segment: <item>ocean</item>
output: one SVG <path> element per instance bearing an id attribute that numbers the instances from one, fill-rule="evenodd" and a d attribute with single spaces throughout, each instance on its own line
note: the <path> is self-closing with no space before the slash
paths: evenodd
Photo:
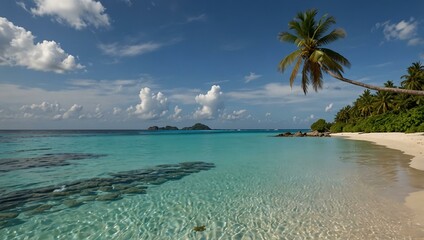
<path id="1" fill-rule="evenodd" d="M 414 213 L 404 205 L 404 199 L 409 193 L 424 190 L 424 173 L 407 166 L 411 157 L 400 152 L 365 142 L 348 140 L 340 138 L 277 138 L 273 136 L 286 130 L 223 130 L 201 131 L 161 131 L 155 132 L 131 130 L 124 131 L 0 131 L 0 239 L 207 239 L 409 239 L 423 234 L 424 228 L 413 221 Z"/>

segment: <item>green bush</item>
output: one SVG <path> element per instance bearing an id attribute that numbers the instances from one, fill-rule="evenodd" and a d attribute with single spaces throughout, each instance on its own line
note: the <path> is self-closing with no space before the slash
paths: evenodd
<path id="1" fill-rule="evenodd" d="M 332 124 L 331 123 L 327 123 L 324 119 L 319 119 L 311 125 L 311 129 L 314 131 L 323 132 L 329 131 L 331 127 Z"/>

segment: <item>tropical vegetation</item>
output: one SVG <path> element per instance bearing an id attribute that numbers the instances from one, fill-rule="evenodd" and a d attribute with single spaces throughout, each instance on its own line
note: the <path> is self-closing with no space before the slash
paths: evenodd
<path id="1" fill-rule="evenodd" d="M 424 97 L 411 95 L 402 93 L 396 93 L 380 91 L 373 93 L 367 89 L 350 105 L 346 106 L 339 110 L 335 117 L 334 122 L 330 128 L 331 132 L 420 132 L 424 132 Z M 388 87 L 411 90 L 424 90 L 424 66 L 419 62 L 415 62 L 407 69 L 407 73 L 401 77 L 402 81 L 399 87 L 395 86 L 392 81 L 387 81 L 384 85 Z"/>
<path id="2" fill-rule="evenodd" d="M 301 87 L 306 95 L 310 83 L 316 92 L 323 87 L 323 73 L 326 73 L 339 80 L 362 87 L 383 92 L 401 93 L 424 96 L 424 90 L 415 88 L 416 81 L 411 79 L 405 80 L 407 85 L 414 88 L 398 88 L 388 85 L 381 87 L 368 84 L 348 79 L 343 77 L 344 67 L 350 67 L 350 62 L 343 56 L 335 51 L 322 47 L 339 39 L 344 38 L 346 34 L 343 29 L 337 28 L 327 33 L 331 26 L 336 23 L 335 18 L 331 16 L 325 15 L 318 20 L 315 20 L 317 14 L 317 10 L 314 9 L 298 13 L 294 20 L 289 22 L 289 29 L 295 33 L 285 32 L 281 32 L 278 37 L 280 41 L 295 44 L 297 49 L 288 55 L 280 61 L 278 68 L 283 73 L 288 67 L 294 63 L 294 66 L 290 76 L 290 86 L 292 86 L 301 67 Z M 383 94 L 381 98 L 388 97 Z"/>

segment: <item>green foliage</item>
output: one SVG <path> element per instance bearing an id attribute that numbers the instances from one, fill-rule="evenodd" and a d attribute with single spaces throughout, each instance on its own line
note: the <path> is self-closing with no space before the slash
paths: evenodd
<path id="1" fill-rule="evenodd" d="M 385 92 L 376 92 L 374 95 L 370 90 L 365 90 L 363 94 L 358 97 L 352 106 L 349 105 L 341 109 L 336 115 L 335 122 L 331 128 L 331 132 L 424 132 L 424 97 L 410 95 Z M 424 67 L 419 63 L 414 63 L 408 69 L 408 74 L 403 76 L 402 88 L 424 89 Z M 391 80 L 384 84 L 387 87 L 396 87 Z"/>
<path id="2" fill-rule="evenodd" d="M 322 132 L 326 132 L 330 130 L 332 124 L 331 123 L 327 123 L 324 119 L 319 119 L 311 125 L 311 129 L 314 131 Z"/>
<path id="3" fill-rule="evenodd" d="M 278 67 L 281 72 L 285 71 L 290 65 L 294 64 L 292 72 L 290 76 L 290 85 L 292 86 L 296 77 L 298 72 L 301 71 L 301 87 L 306 95 L 309 85 L 312 85 L 313 89 L 317 91 L 322 88 L 323 82 L 323 72 L 330 71 L 334 73 L 338 76 L 342 76 L 345 67 L 350 67 L 350 62 L 340 54 L 330 49 L 323 47 L 339 39 L 344 38 L 346 34 L 344 30 L 340 28 L 329 31 L 330 27 L 336 23 L 334 17 L 326 15 L 322 16 L 319 20 L 316 20 L 317 10 L 313 9 L 298 13 L 296 17 L 289 23 L 289 28 L 292 32 L 282 32 L 278 35 L 280 41 L 291 43 L 296 45 L 297 49 L 281 60 Z"/>

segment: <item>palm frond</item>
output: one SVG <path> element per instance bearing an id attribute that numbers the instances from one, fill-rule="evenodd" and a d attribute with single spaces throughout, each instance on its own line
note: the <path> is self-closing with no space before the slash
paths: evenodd
<path id="1" fill-rule="evenodd" d="M 297 75 L 299 69 L 302 62 L 302 58 L 300 55 L 297 59 L 297 61 L 294 67 L 290 77 L 290 85 L 292 88 L 295 79 Z"/>
<path id="2" fill-rule="evenodd" d="M 328 34 L 321 38 L 319 38 L 317 42 L 318 46 L 321 46 L 326 45 L 337 40 L 346 36 L 346 32 L 342 29 L 340 28 L 336 28 L 338 29 L 335 29 Z"/>
<path id="3" fill-rule="evenodd" d="M 322 57 L 322 59 L 320 62 L 320 64 L 323 70 L 332 72 L 333 73 L 340 77 L 342 77 L 343 69 L 343 67 L 338 63 L 331 58 L 326 54 L 325 53 Z"/>
<path id="4" fill-rule="evenodd" d="M 301 53 L 301 50 L 298 49 L 288 55 L 283 59 L 280 62 L 278 66 L 279 71 L 284 72 L 285 69 L 295 61 L 295 59 L 299 57 Z"/>
<path id="5" fill-rule="evenodd" d="M 308 91 L 308 87 L 310 82 L 309 77 L 310 70 L 309 61 L 305 61 L 303 66 L 302 73 L 302 77 L 301 86 L 305 95 L 306 95 Z"/>
<path id="6" fill-rule="evenodd" d="M 344 66 L 349 68 L 351 65 L 348 59 L 345 58 L 345 57 L 338 53 L 330 49 L 324 48 L 320 48 L 321 51 L 330 58 L 336 62 Z"/>
<path id="7" fill-rule="evenodd" d="M 279 40 L 283 42 L 296 43 L 296 42 L 298 39 L 298 37 L 288 32 L 280 32 L 278 36 Z"/>
<path id="8" fill-rule="evenodd" d="M 322 89 L 323 84 L 322 77 L 322 72 L 319 63 L 311 63 L 310 66 L 310 79 L 312 83 L 313 88 L 317 93 L 318 89 Z"/>
<path id="9" fill-rule="evenodd" d="M 294 20 L 290 22 L 289 23 L 289 29 L 294 30 L 296 34 L 297 35 L 299 35 L 297 36 L 303 38 L 305 37 L 305 33 L 303 31 L 302 27 L 299 22 L 298 22 Z"/>
<path id="10" fill-rule="evenodd" d="M 329 29 L 331 25 L 336 23 L 335 18 L 326 14 L 319 20 L 319 21 L 316 29 L 314 34 L 314 38 L 316 39 L 320 39 L 325 32 Z"/>

